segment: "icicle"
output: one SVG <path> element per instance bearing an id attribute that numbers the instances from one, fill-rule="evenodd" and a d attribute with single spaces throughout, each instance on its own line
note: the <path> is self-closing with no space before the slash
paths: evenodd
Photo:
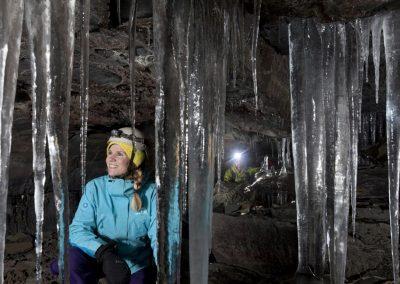
<path id="1" fill-rule="evenodd" d="M 72 74 L 74 43 L 74 22 L 75 0 L 65 2 L 59 2 L 55 1 L 51 2 L 51 78 L 52 82 L 51 93 L 47 98 L 47 110 L 48 122 L 47 136 L 52 179 L 54 194 L 55 205 L 57 212 L 57 227 L 59 242 L 59 255 L 58 266 L 60 271 L 59 276 L 59 281 L 69 283 L 68 266 L 65 250 L 68 244 L 69 203 L 68 184 L 68 132 L 70 108 L 71 79 Z"/>
<path id="2" fill-rule="evenodd" d="M 131 120 L 132 128 L 135 128 L 136 123 L 136 119 L 135 98 L 136 96 L 135 91 L 135 64 L 136 46 L 135 42 L 136 38 L 136 18 L 137 2 L 136 0 L 132 0 L 131 3 L 129 21 L 129 53 L 130 87 L 130 97 L 131 109 L 130 107 L 131 115 Z"/>
<path id="3" fill-rule="evenodd" d="M 361 121 L 360 122 L 362 96 L 360 80 L 362 81 L 360 66 L 362 63 L 361 53 L 360 36 L 356 28 L 352 25 L 348 25 L 348 61 L 347 66 L 348 64 L 347 76 L 348 92 L 350 100 L 350 124 L 351 146 L 350 176 L 351 180 L 350 184 L 351 188 L 352 225 L 353 227 L 353 239 L 355 235 L 356 215 L 356 200 L 358 157 L 358 134 Z"/>
<path id="4" fill-rule="evenodd" d="M 282 148 L 281 152 L 282 166 L 280 171 L 280 175 L 285 175 L 287 174 L 286 163 L 286 152 L 285 154 L 286 146 L 286 138 L 282 138 L 282 142 L 281 144 Z"/>
<path id="5" fill-rule="evenodd" d="M 226 99 L 227 69 L 227 65 L 229 42 L 229 15 L 226 8 L 224 10 L 224 17 L 223 30 L 224 34 L 223 38 L 222 55 L 222 71 L 219 90 L 220 101 L 219 102 L 218 118 L 217 133 L 217 175 L 218 185 L 221 185 L 222 166 L 224 154 L 224 146 L 225 124 L 225 111 Z"/>
<path id="6" fill-rule="evenodd" d="M 34 196 L 34 200 L 36 220 L 36 237 L 35 241 L 36 259 L 36 279 L 38 283 L 42 282 L 42 270 L 41 266 L 42 254 L 42 239 L 43 235 L 42 231 L 44 216 L 44 191 L 46 163 L 46 132 L 47 126 L 46 99 L 49 94 L 51 85 L 50 73 L 50 0 L 43 1 L 42 5 L 37 5 L 37 1 L 29 0 L 26 3 L 26 25 L 29 37 L 31 58 L 32 88 L 32 138 L 34 183 L 35 189 Z"/>
<path id="7" fill-rule="evenodd" d="M 372 145 L 374 145 L 376 142 L 376 113 L 373 112 L 369 114 L 370 130 L 370 140 Z"/>
<path id="8" fill-rule="evenodd" d="M 89 97 L 89 55 L 90 51 L 89 42 L 90 14 L 90 0 L 81 0 L 82 22 L 80 34 L 81 36 L 81 46 L 80 69 L 80 98 L 81 120 L 80 136 L 81 168 L 81 183 L 82 191 L 83 193 L 86 183 L 86 169 L 87 137 L 87 123 L 88 119 Z"/>
<path id="9" fill-rule="evenodd" d="M 399 283 L 399 193 L 399 185 L 400 166 L 399 162 L 400 140 L 400 53 L 398 52 L 400 48 L 400 14 L 398 10 L 395 12 L 390 12 L 384 16 L 383 23 L 383 30 L 385 50 L 386 68 L 386 118 L 387 140 L 388 162 L 389 199 L 392 254 L 393 271 L 394 283 Z"/>
<path id="10" fill-rule="evenodd" d="M 287 168 L 290 170 L 292 169 L 291 152 L 291 138 L 287 138 L 286 153 L 286 158 L 285 156 Z"/>
<path id="11" fill-rule="evenodd" d="M 289 44 L 290 78 L 292 117 L 292 131 L 297 211 L 297 221 L 299 252 L 298 273 L 311 274 L 320 277 L 324 272 L 326 239 L 325 210 L 326 203 L 325 180 L 325 134 L 325 120 L 324 101 L 321 95 L 322 87 L 322 70 L 321 39 L 314 22 L 310 20 L 296 21 L 289 24 Z"/>
<path id="12" fill-rule="evenodd" d="M 368 71 L 369 59 L 368 61 L 369 55 L 370 31 L 371 29 L 371 18 L 363 18 L 361 19 L 357 19 L 356 21 L 357 31 L 359 32 L 360 36 L 360 41 L 361 55 L 362 63 L 361 70 L 366 72 L 365 73 L 365 79 L 368 83 L 369 77 Z M 363 82 L 362 79 L 361 82 Z"/>
<path id="13" fill-rule="evenodd" d="M 252 41 L 251 54 L 252 72 L 253 86 L 255 98 L 255 107 L 257 111 L 258 109 L 258 98 L 257 77 L 257 60 L 256 62 L 257 54 L 257 47 L 258 43 L 259 27 L 260 17 L 261 5 L 262 1 L 260 0 L 254 0 L 254 12 L 255 16 L 253 18 L 254 20 L 252 30 Z"/>
<path id="14" fill-rule="evenodd" d="M 375 71 L 375 85 L 376 103 L 380 102 L 379 101 L 379 82 L 380 60 L 380 50 L 381 44 L 382 22 L 382 17 L 378 15 L 377 15 L 373 17 L 371 29 L 372 33 L 372 39 L 373 55 L 373 59 Z"/>
<path id="15" fill-rule="evenodd" d="M 122 21 L 121 20 L 121 0 L 116 0 L 117 2 L 117 17 L 118 25 L 121 25 Z"/>
<path id="16" fill-rule="evenodd" d="M 238 14 L 238 10 L 239 0 L 235 0 L 233 4 L 229 7 L 230 13 L 230 18 L 229 16 L 230 21 L 231 31 L 230 37 L 231 49 L 231 65 L 230 63 L 232 70 L 232 85 L 234 89 L 236 86 L 237 77 L 238 59 L 238 41 L 239 33 Z"/>
<path id="17" fill-rule="evenodd" d="M 333 217 L 334 221 L 333 228 L 333 232 L 330 236 L 333 246 L 333 254 L 330 254 L 331 279 L 332 283 L 344 283 L 345 279 L 345 275 L 347 248 L 348 217 L 349 203 L 349 197 L 350 179 L 349 181 L 350 167 L 349 163 L 350 155 L 350 135 L 349 104 L 346 86 L 346 32 L 344 24 L 337 24 L 335 53 L 336 69 L 335 87 L 336 115 L 335 151 L 334 194 L 334 213 Z"/>
<path id="18" fill-rule="evenodd" d="M 158 254 L 158 283 L 174 283 L 179 282 L 180 272 L 181 221 L 182 217 L 182 199 L 186 186 L 186 154 L 186 118 L 187 58 L 188 22 L 190 2 L 159 1 L 153 3 L 153 24 L 155 53 L 157 57 L 156 74 L 156 94 L 157 98 L 155 119 L 156 133 L 156 182 L 158 189 L 158 217 L 159 221 L 158 236 L 159 247 Z M 175 111 L 177 102 L 179 102 L 179 111 Z"/>
<path id="19" fill-rule="evenodd" d="M 0 128 L 0 283 L 3 283 L 4 277 L 4 253 L 6 229 L 6 213 L 7 203 L 9 162 L 11 147 L 11 134 L 13 119 L 14 104 L 18 70 L 22 25 L 24 1 L 20 0 L 10 1 L 4 0 L 0 0 L 0 95 L 0 111 L 1 115 Z"/>

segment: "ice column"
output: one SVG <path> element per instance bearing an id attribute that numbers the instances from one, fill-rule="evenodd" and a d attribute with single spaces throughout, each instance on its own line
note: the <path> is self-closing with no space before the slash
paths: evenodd
<path id="1" fill-rule="evenodd" d="M 350 173 L 351 201 L 352 215 L 353 237 L 355 234 L 356 203 L 357 174 L 358 164 L 358 137 L 361 121 L 362 83 L 363 85 L 362 66 L 363 60 L 361 56 L 361 34 L 357 26 L 358 25 L 350 24 L 347 27 L 348 36 L 347 53 L 348 53 L 347 60 L 347 64 L 348 68 L 347 73 L 347 85 L 350 103 L 350 124 L 351 146 Z"/>
<path id="2" fill-rule="evenodd" d="M 322 65 L 321 38 L 313 20 L 295 20 L 289 26 L 289 42 L 290 77 L 292 120 L 292 137 L 295 174 L 295 183 L 297 211 L 298 244 L 299 248 L 298 273 L 313 274 L 319 277 L 324 273 L 325 264 L 326 238 L 325 208 L 326 204 L 325 171 L 325 117 L 324 102 L 322 94 Z"/>
<path id="3" fill-rule="evenodd" d="M 331 229 L 329 232 L 329 244 L 330 254 L 329 254 L 331 274 L 331 283 L 344 283 L 345 279 L 345 273 L 347 249 L 348 216 L 349 204 L 349 173 L 350 169 L 349 165 L 350 155 L 349 102 L 346 84 L 346 32 L 344 24 L 337 24 L 335 36 L 335 59 L 336 64 L 335 77 L 335 87 L 336 121 L 334 151 L 335 150 L 333 200 L 328 200 L 328 208 L 333 208 L 333 216 L 329 218 L 334 220 L 330 225 Z M 327 188 L 328 191 L 333 188 Z M 328 209 L 328 216 L 330 212 Z"/>
<path id="4" fill-rule="evenodd" d="M 386 68 L 386 118 L 387 140 L 388 164 L 389 198 L 391 235 L 393 270 L 394 283 L 399 283 L 399 222 L 399 183 L 400 163 L 399 159 L 400 141 L 400 14 L 397 10 L 396 12 L 390 12 L 384 16 L 383 23 L 383 30 L 385 50 Z"/>
<path id="5" fill-rule="evenodd" d="M 135 89 L 135 64 L 136 46 L 135 42 L 136 38 L 136 18 L 137 2 L 136 0 L 132 0 L 131 3 L 129 21 L 129 59 L 130 81 L 130 96 L 131 110 L 130 108 L 131 114 L 131 122 L 133 129 L 136 124 L 136 117 L 135 96 L 136 98 Z M 133 154 L 132 157 L 133 160 Z"/>
<path id="6" fill-rule="evenodd" d="M 280 171 L 280 175 L 285 175 L 287 174 L 286 163 L 287 162 L 286 157 L 286 151 L 285 153 L 286 147 L 286 138 L 282 138 L 281 147 L 281 156 L 282 166 Z"/>
<path id="7" fill-rule="evenodd" d="M 379 101 L 379 82 L 380 60 L 380 49 L 381 45 L 382 23 L 383 18 L 379 15 L 375 15 L 372 19 L 372 23 L 371 28 L 372 36 L 373 58 L 375 74 L 375 89 L 376 103 L 380 102 Z"/>
<path id="8" fill-rule="evenodd" d="M 253 86 L 255 98 L 255 105 L 257 111 L 258 109 L 258 98 L 257 77 L 257 47 L 258 43 L 259 27 L 260 17 L 261 5 L 262 1 L 260 0 L 254 0 L 254 14 L 253 18 L 254 20 L 252 30 L 252 37 L 251 56 L 252 72 Z"/>
<path id="9" fill-rule="evenodd" d="M 90 14 L 90 0 L 81 0 L 82 23 L 80 33 L 81 46 L 80 69 L 80 98 L 81 120 L 80 136 L 81 168 L 81 182 L 82 190 L 83 192 L 86 182 L 86 164 L 87 142 L 87 123 L 88 119 L 89 97 L 89 54 L 90 50 L 89 43 Z"/>
<path id="10" fill-rule="evenodd" d="M 36 220 L 36 237 L 35 242 L 36 256 L 36 279 L 38 283 L 42 282 L 41 270 L 42 241 L 43 234 L 42 231 L 44 215 L 44 191 L 46 163 L 46 136 L 47 124 L 46 101 L 50 93 L 51 82 L 50 77 L 50 0 L 41 1 L 41 5 L 37 5 L 37 1 L 32 0 L 28 0 L 25 7 L 26 25 L 28 32 L 30 45 L 31 59 L 32 87 L 32 132 L 34 187 L 35 187 L 34 200 Z"/>
<path id="11" fill-rule="evenodd" d="M 298 273 L 309 274 L 319 278 L 324 274 L 326 254 L 325 248 L 328 243 L 332 283 L 344 283 L 345 273 L 347 242 L 347 228 L 349 201 L 351 144 L 351 139 L 356 140 L 351 134 L 350 125 L 350 110 L 354 110 L 353 117 L 357 116 L 360 100 L 358 76 L 359 72 L 358 63 L 361 58 L 357 52 L 348 58 L 347 52 L 359 48 L 354 35 L 354 28 L 340 23 L 324 24 L 315 24 L 314 20 L 295 20 L 289 25 L 290 77 L 292 116 L 292 134 L 297 210 L 299 257 Z M 346 41 L 347 32 L 355 39 Z M 347 85 L 347 76 L 354 80 Z M 349 100 L 354 97 L 352 109 Z"/>
<path id="12" fill-rule="evenodd" d="M 186 168 L 186 100 L 188 41 L 187 35 L 190 1 L 177 1 L 165 0 L 153 2 L 153 23 L 155 52 L 157 57 L 156 74 L 156 115 L 155 119 L 156 137 L 156 181 L 158 189 L 158 218 L 159 222 L 158 237 L 159 244 L 158 259 L 158 282 L 163 283 L 179 283 L 180 275 L 181 233 L 182 203 L 182 196 L 186 190 L 185 178 Z M 179 111 L 175 110 L 179 103 Z"/>
<path id="13" fill-rule="evenodd" d="M 6 212 L 7 204 L 9 160 L 11 147 L 11 134 L 17 78 L 20 49 L 20 42 L 22 27 L 24 1 L 20 0 L 11 1 L 5 0 L 1 0 L 0 3 L 0 91 L 0 110 L 1 115 L 0 128 L 0 283 L 3 283 L 4 277 L 4 254 L 6 227 Z"/>
<path id="14" fill-rule="evenodd" d="M 68 275 L 68 264 L 66 260 L 65 251 L 68 241 L 69 207 L 68 188 L 68 136 L 70 105 L 71 81 L 74 45 L 74 22 L 75 1 L 51 1 L 51 92 L 47 99 L 47 111 L 48 123 L 47 136 L 48 144 L 55 204 L 58 219 L 57 226 L 59 242 L 59 256 L 58 265 L 60 269 L 59 279 L 60 283 L 69 282 Z"/>

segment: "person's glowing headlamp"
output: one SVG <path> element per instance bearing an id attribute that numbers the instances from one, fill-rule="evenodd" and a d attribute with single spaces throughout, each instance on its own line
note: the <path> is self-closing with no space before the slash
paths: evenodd
<path id="1" fill-rule="evenodd" d="M 239 162 L 240 161 L 242 157 L 242 153 L 240 152 L 235 152 L 233 156 L 233 160 L 234 158 L 235 162 Z"/>

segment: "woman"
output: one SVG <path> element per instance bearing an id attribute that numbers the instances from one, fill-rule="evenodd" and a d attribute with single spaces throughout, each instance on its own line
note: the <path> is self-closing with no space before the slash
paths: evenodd
<path id="1" fill-rule="evenodd" d="M 109 283 L 150 283 L 154 277 L 150 271 L 151 259 L 153 254 L 156 261 L 157 249 L 156 188 L 154 183 L 146 180 L 141 168 L 145 158 L 145 148 L 143 136 L 136 128 L 132 136 L 132 128 L 126 127 L 118 130 L 113 130 L 107 144 L 107 155 L 106 160 L 108 175 L 94 179 L 87 184 L 70 228 L 70 239 L 69 262 L 71 283 L 97 283 L 99 278 L 105 276 Z"/>

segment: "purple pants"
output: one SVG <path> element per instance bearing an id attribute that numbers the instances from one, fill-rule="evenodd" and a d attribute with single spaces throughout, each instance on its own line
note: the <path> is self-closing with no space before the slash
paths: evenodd
<path id="1" fill-rule="evenodd" d="M 97 284 L 99 279 L 105 277 L 101 270 L 101 267 L 99 267 L 95 258 L 91 257 L 78 248 L 74 247 L 69 247 L 68 251 L 68 255 L 70 275 L 70 284 Z M 154 283 L 152 279 L 151 271 L 149 268 L 145 268 L 138 271 L 131 275 L 130 284 L 143 284 Z M 52 275 L 58 275 L 59 272 L 57 260 L 51 261 L 50 268 Z"/>

